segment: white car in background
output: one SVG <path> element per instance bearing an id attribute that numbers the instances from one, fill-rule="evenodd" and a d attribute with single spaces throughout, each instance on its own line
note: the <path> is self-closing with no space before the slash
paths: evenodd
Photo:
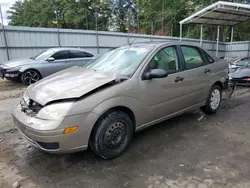
<path id="1" fill-rule="evenodd" d="M 25 85 L 29 85 L 34 83 L 45 77 L 62 70 L 69 68 L 73 66 L 83 66 L 89 61 L 93 59 L 94 55 L 83 50 L 78 48 L 52 48 L 44 51 L 36 56 L 25 59 L 14 60 L 10 61 L 0 64 L 0 78 L 5 78 L 9 80 L 18 80 L 22 81 Z"/>

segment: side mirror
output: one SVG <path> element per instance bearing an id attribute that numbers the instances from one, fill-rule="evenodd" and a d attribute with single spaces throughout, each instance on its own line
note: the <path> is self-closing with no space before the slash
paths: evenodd
<path id="1" fill-rule="evenodd" d="M 52 57 L 50 57 L 46 60 L 49 62 L 56 60 Z"/>
<path id="2" fill-rule="evenodd" d="M 154 78 L 164 78 L 168 76 L 168 74 L 165 70 L 161 69 L 151 69 L 150 71 L 145 73 L 143 77 L 143 80 L 150 80 Z"/>

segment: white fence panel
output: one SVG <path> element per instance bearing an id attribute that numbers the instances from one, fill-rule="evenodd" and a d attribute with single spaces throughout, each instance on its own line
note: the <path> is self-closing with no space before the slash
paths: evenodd
<path id="1" fill-rule="evenodd" d="M 178 42 L 180 38 L 176 37 L 157 36 L 138 34 L 132 34 L 115 32 L 91 31 L 83 30 L 59 29 L 59 33 L 56 28 L 41 28 L 23 27 L 5 26 L 6 36 L 9 55 L 10 59 L 22 58 L 29 57 L 33 56 L 42 51 L 48 48 L 57 47 L 59 46 L 58 35 L 59 34 L 60 43 L 62 47 L 80 47 L 91 53 L 95 55 L 102 53 L 112 48 L 118 47 L 132 42 L 135 43 L 141 42 L 160 41 L 169 41 Z M 219 56 L 223 56 L 227 57 L 234 56 L 250 56 L 250 41 L 244 42 L 234 42 L 232 48 L 230 43 L 219 43 Z M 7 56 L 3 32 L 0 26 L 0 62 L 7 61 Z M 216 53 L 216 41 L 208 41 L 204 40 L 201 46 L 214 54 Z M 183 38 L 183 42 L 200 46 L 200 40 Z"/>
<path id="2" fill-rule="evenodd" d="M 113 33 L 113 32 L 109 34 L 108 32 L 98 32 L 98 34 L 99 46 L 104 47 L 117 47 L 119 46 L 128 44 L 128 38 L 127 34 L 122 33 L 122 34 L 117 33 Z"/>

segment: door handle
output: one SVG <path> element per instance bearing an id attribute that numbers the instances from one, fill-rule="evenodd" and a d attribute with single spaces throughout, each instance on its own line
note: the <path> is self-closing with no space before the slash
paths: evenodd
<path id="1" fill-rule="evenodd" d="M 204 73 L 208 73 L 212 71 L 211 70 L 206 68 L 204 71 Z"/>
<path id="2" fill-rule="evenodd" d="M 182 77 L 176 77 L 175 82 L 180 82 L 184 80 L 184 78 Z"/>

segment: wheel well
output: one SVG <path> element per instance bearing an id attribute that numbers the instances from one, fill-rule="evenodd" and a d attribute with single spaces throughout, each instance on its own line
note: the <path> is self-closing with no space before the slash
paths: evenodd
<path id="1" fill-rule="evenodd" d="M 133 124 L 134 128 L 134 131 L 136 126 L 136 121 L 135 116 L 132 110 L 126 107 L 122 106 L 118 106 L 113 108 L 112 108 L 108 111 L 113 110 L 118 110 L 122 111 L 127 114 L 130 118 Z"/>
<path id="2" fill-rule="evenodd" d="M 132 110 L 127 107 L 121 106 L 117 106 L 115 107 L 114 107 L 108 110 L 104 113 L 103 114 L 101 117 L 105 115 L 111 111 L 113 111 L 117 110 L 121 111 L 125 113 L 129 116 L 132 121 L 134 127 L 134 131 L 136 126 L 136 121 L 135 116 Z"/>
<path id="3" fill-rule="evenodd" d="M 111 111 L 113 111 L 117 110 L 121 111 L 125 113 L 129 116 L 132 121 L 134 129 L 134 133 L 135 131 L 136 125 L 136 121 L 135 116 L 132 110 L 127 107 L 121 106 L 117 106 L 115 107 L 114 107 L 108 110 L 101 115 L 95 123 L 93 127 L 89 138 L 89 142 L 90 142 L 92 135 L 93 137 L 93 132 L 96 126 L 96 125 L 100 119 Z"/>
<path id="4" fill-rule="evenodd" d="M 104 116 L 109 113 L 109 112 L 118 110 L 123 112 L 127 114 L 130 118 L 132 121 L 134 127 L 134 131 L 135 131 L 136 125 L 136 121 L 135 116 L 132 110 L 127 107 L 121 106 L 118 106 L 111 108 L 102 114 L 98 119 L 95 124 L 96 125 L 99 120 Z"/>
<path id="5" fill-rule="evenodd" d="M 214 85 L 218 85 L 221 89 L 222 90 L 223 90 L 223 86 L 222 82 L 218 81 L 214 83 Z"/>
<path id="6" fill-rule="evenodd" d="M 42 79 L 42 76 L 40 72 L 41 71 L 38 71 L 39 70 L 32 68 L 30 68 L 22 72 L 22 74 L 27 71 L 32 70 L 37 71 L 39 74 Z"/>

